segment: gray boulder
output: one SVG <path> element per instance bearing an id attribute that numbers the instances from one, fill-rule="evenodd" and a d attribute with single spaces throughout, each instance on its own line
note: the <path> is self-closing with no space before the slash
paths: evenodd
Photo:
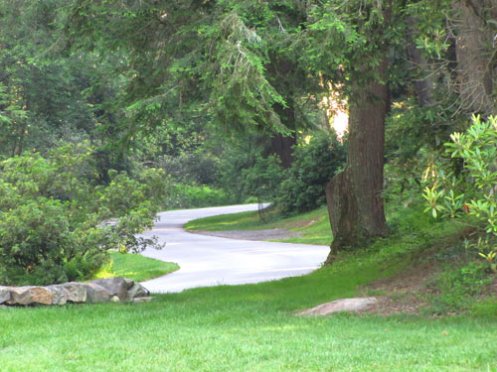
<path id="1" fill-rule="evenodd" d="M 336 300 L 328 303 L 322 304 L 317 306 L 300 312 L 298 315 L 327 315 L 335 313 L 344 312 L 358 312 L 367 310 L 374 306 L 379 300 L 375 297 L 365 297 L 361 298 L 352 298 Z"/>
<path id="2" fill-rule="evenodd" d="M 0 287 L 0 305 L 1 305 L 9 301 L 11 297 L 10 290 L 8 287 Z"/>
<path id="3" fill-rule="evenodd" d="M 20 305 L 32 305 L 36 304 L 51 305 L 53 301 L 53 294 L 48 288 L 44 287 L 25 286 L 23 287 L 10 287 L 10 291 L 11 297 L 7 302 L 7 304 Z"/>
<path id="4" fill-rule="evenodd" d="M 118 297 L 120 301 L 124 301 L 128 300 L 128 289 L 131 281 L 123 278 L 117 277 L 119 278 L 114 278 L 95 280 L 89 283 L 94 284 L 104 288 L 108 292 L 110 293 L 110 299 L 114 296 Z"/>
<path id="5" fill-rule="evenodd" d="M 99 303 L 112 301 L 111 300 L 113 296 L 112 293 L 102 286 L 99 285 L 93 282 L 85 283 L 85 287 L 87 295 L 87 301 L 90 303 Z"/>
<path id="6" fill-rule="evenodd" d="M 139 298 L 149 297 L 150 296 L 150 292 L 144 287 L 139 283 L 135 282 L 134 281 L 132 285 L 128 290 L 128 297 L 131 301 L 132 300 Z"/>
<path id="7" fill-rule="evenodd" d="M 62 284 L 51 286 L 53 288 L 61 288 L 65 293 L 67 298 L 67 302 L 76 303 L 83 303 L 87 301 L 87 292 L 86 287 L 84 283 L 74 282 L 70 282 Z"/>
<path id="8" fill-rule="evenodd" d="M 68 294 L 66 290 L 61 286 L 56 285 L 53 285 L 45 287 L 51 291 L 53 296 L 52 299 L 52 305 L 63 305 L 67 303 L 68 298 Z"/>

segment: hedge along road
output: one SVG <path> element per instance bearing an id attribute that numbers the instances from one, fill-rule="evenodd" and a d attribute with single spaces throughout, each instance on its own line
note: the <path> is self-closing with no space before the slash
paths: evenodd
<path id="1" fill-rule="evenodd" d="M 317 269 L 326 258 L 330 248 L 325 246 L 231 239 L 190 233 L 185 231 L 182 226 L 190 220 L 217 215 L 257 210 L 258 204 L 170 211 L 159 213 L 157 222 L 152 230 L 145 233 L 144 236 L 157 236 L 166 246 L 162 250 L 148 249 L 142 252 L 144 256 L 177 263 L 181 267 L 177 272 L 141 283 L 153 293 L 178 292 L 191 288 L 221 285 L 230 285 L 254 283 L 279 279 L 287 277 L 303 275 Z"/>

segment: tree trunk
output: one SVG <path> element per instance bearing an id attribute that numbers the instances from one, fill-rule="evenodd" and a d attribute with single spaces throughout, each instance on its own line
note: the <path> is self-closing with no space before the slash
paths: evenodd
<path id="1" fill-rule="evenodd" d="M 493 42 L 494 33 L 487 23 L 484 1 L 458 0 L 453 5 L 456 15 L 455 24 L 457 33 L 456 38 L 457 78 L 456 86 L 461 102 L 461 107 L 464 111 L 480 113 L 487 115 L 496 114 L 496 103 L 492 96 L 494 88 L 492 75 L 495 63 L 494 58 Z"/>
<path id="2" fill-rule="evenodd" d="M 285 136 L 281 134 L 275 134 L 271 139 L 271 141 L 267 150 L 267 154 L 275 154 L 280 158 L 282 166 L 285 168 L 289 168 L 293 161 L 293 147 L 297 142 L 297 138 L 295 132 L 289 136 Z M 287 99 L 288 103 L 288 107 L 282 107 L 278 105 L 275 109 L 279 116 L 282 123 L 290 130 L 295 131 L 296 126 L 295 119 L 295 111 L 293 106 L 293 102 L 291 99 Z"/>
<path id="3" fill-rule="evenodd" d="M 19 156 L 22 154 L 23 150 L 26 133 L 27 126 L 26 122 L 23 122 L 19 124 L 19 128 L 15 142 L 15 145 L 13 149 L 13 156 Z"/>
<path id="4" fill-rule="evenodd" d="M 339 173 L 327 184 L 325 189 L 328 208 L 329 220 L 332 221 L 331 225 L 333 237 L 333 243 L 331 247 L 331 251 L 326 262 L 330 263 L 334 261 L 338 247 L 344 247 L 353 246 L 355 242 L 354 239 L 359 235 L 358 212 L 357 201 L 350 192 L 351 178 L 350 168 L 346 168 L 345 170 Z"/>
<path id="5" fill-rule="evenodd" d="M 280 134 L 278 134 L 271 138 L 270 151 L 271 154 L 276 154 L 280 158 L 282 166 L 285 168 L 289 168 L 293 161 L 293 152 L 292 148 L 296 143 L 296 137 L 293 135 L 289 137 L 284 136 Z"/>
<path id="6" fill-rule="evenodd" d="M 353 87 L 350 105 L 348 159 L 345 171 L 335 176 L 326 188 L 329 214 L 334 238 L 329 256 L 326 263 L 332 263 L 337 250 L 356 247 L 369 238 L 387 235 L 387 230 L 382 193 L 383 189 L 384 141 L 384 128 L 385 120 L 389 107 L 389 94 L 388 87 L 383 83 L 386 79 L 387 63 L 386 57 L 380 64 L 375 71 L 365 71 L 370 77 L 376 72 L 380 81 L 372 81 L 360 86 Z"/>
<path id="7" fill-rule="evenodd" d="M 414 82 L 414 91 L 419 105 L 423 107 L 433 105 L 433 82 L 429 75 L 430 67 L 428 63 L 417 46 L 416 44 L 417 28 L 418 23 L 416 19 L 412 17 L 407 17 L 407 52 L 409 59 L 411 69 L 415 75 Z"/>

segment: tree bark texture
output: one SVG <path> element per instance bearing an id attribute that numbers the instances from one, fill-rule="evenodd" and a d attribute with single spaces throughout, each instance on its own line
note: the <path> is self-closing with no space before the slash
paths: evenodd
<path id="1" fill-rule="evenodd" d="M 455 12 L 455 17 L 454 21 L 457 65 L 457 77 L 456 88 L 461 101 L 461 108 L 465 111 L 490 115 L 496 113 L 496 103 L 493 96 L 494 86 L 493 76 L 495 67 L 494 34 L 493 29 L 486 24 L 495 12 L 495 1 L 456 0 L 453 5 Z"/>
<path id="2" fill-rule="evenodd" d="M 354 238 L 359 235 L 358 226 L 358 213 L 357 200 L 350 194 L 351 177 L 350 168 L 346 168 L 345 170 L 339 173 L 327 184 L 325 189 L 328 208 L 329 220 L 332 221 L 331 226 L 334 239 L 329 256 L 326 263 L 331 263 L 335 259 L 338 247 L 344 247 L 354 245 Z"/>
<path id="3" fill-rule="evenodd" d="M 388 88 L 384 82 L 386 78 L 387 62 L 386 57 L 377 68 L 377 71 L 368 71 L 368 73 L 377 72 L 381 81 L 372 81 L 360 86 L 353 87 L 349 111 L 349 132 L 348 159 L 345 171 L 335 176 L 326 187 L 329 215 L 333 233 L 333 241 L 330 254 L 326 263 L 332 262 L 337 251 L 346 248 L 352 248 L 367 239 L 386 235 L 387 231 L 382 193 L 383 189 L 384 141 L 384 128 L 385 120 L 389 107 L 389 93 Z"/>
<path id="4" fill-rule="evenodd" d="M 406 30 L 407 42 L 406 47 L 411 69 L 415 75 L 414 82 L 414 92 L 419 105 L 422 106 L 429 106 L 433 104 L 433 89 L 434 85 L 432 80 L 429 75 L 430 67 L 420 50 L 416 45 L 417 27 L 418 21 L 413 17 L 407 17 L 407 26 Z"/>

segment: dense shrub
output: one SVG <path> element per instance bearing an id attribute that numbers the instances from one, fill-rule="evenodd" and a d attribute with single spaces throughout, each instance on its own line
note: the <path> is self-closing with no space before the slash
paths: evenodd
<path id="1" fill-rule="evenodd" d="M 162 156 L 159 162 L 161 168 L 165 170 L 167 174 L 171 175 L 176 180 L 181 183 L 211 185 L 215 183 L 219 174 L 219 160 L 206 151 L 197 151 L 192 153 L 185 153 L 178 156 Z"/>
<path id="2" fill-rule="evenodd" d="M 276 155 L 263 156 L 263 148 L 255 145 L 240 146 L 228 149 L 221 162 L 220 173 L 220 185 L 232 195 L 235 202 L 241 202 L 251 198 L 258 201 L 271 201 L 276 203 L 284 214 L 303 212 L 317 208 L 325 202 L 324 186 L 340 168 L 345 163 L 345 148 L 336 138 L 335 133 L 320 133 L 316 134 L 307 142 L 303 142 L 294 147 L 294 160 L 292 166 L 286 170 L 281 166 L 279 159 Z"/>
<path id="3" fill-rule="evenodd" d="M 497 274 L 497 187 L 497 162 L 497 117 L 490 117 L 485 122 L 479 117 L 473 117 L 472 125 L 463 133 L 452 133 L 450 142 L 446 143 L 447 153 L 452 159 L 440 159 L 431 173 L 432 184 L 426 187 L 423 195 L 427 203 L 426 211 L 431 213 L 435 218 L 439 215 L 451 217 L 456 217 L 461 214 L 467 214 L 477 221 L 481 233 L 479 241 L 467 243 L 468 248 L 474 248 L 480 256 L 486 260 L 491 270 Z M 455 160 L 459 161 L 457 167 L 452 166 Z"/>
<path id="4" fill-rule="evenodd" d="M 326 184 L 336 173 L 345 162 L 345 151 L 344 147 L 336 138 L 334 134 L 323 133 L 313 136 L 308 143 L 299 145 L 294 148 L 294 159 L 293 163 L 280 187 L 277 198 L 277 203 L 280 207 L 283 213 L 304 212 L 314 209 L 325 203 L 325 193 L 324 188 Z"/>
<path id="5" fill-rule="evenodd" d="M 173 192 L 170 193 L 166 204 L 171 208 L 199 208 L 203 207 L 227 205 L 235 202 L 234 200 L 226 191 L 205 185 L 197 185 L 175 184 L 173 188 Z"/>
<path id="6" fill-rule="evenodd" d="M 256 145 L 257 139 L 253 137 L 248 137 L 245 141 L 231 142 L 223 148 L 223 152 L 220 158 L 219 171 L 219 175 L 217 183 L 218 187 L 226 191 L 235 202 L 239 203 L 244 201 L 251 196 L 255 197 L 247 186 L 242 177 L 241 172 L 253 167 L 261 156 L 263 149 L 261 146 Z"/>
<path id="7" fill-rule="evenodd" d="M 136 250 L 151 242 L 133 236 L 152 225 L 157 206 L 161 204 L 164 190 L 167 184 L 167 179 L 162 171 L 148 169 L 134 179 L 123 173 L 109 172 L 110 184 L 98 185 L 92 148 L 86 144 L 75 146 L 65 146 L 52 151 L 45 157 L 35 153 L 8 159 L 0 163 L 0 284 L 46 284 L 87 278 L 105 262 L 107 249 Z M 102 224 L 108 218 L 118 218 L 115 224 Z"/>
<path id="8" fill-rule="evenodd" d="M 280 186 L 285 176 L 285 172 L 281 166 L 279 158 L 275 155 L 271 155 L 267 157 L 258 157 L 253 167 L 246 169 L 241 172 L 242 186 L 245 194 L 255 196 L 258 201 L 272 201 L 277 197 Z"/>
<path id="9" fill-rule="evenodd" d="M 440 294 L 433 299 L 433 311 L 440 313 L 448 313 L 460 310 L 467 310 L 475 302 L 475 298 L 481 297 L 490 284 L 494 281 L 494 277 L 488 275 L 484 263 L 471 261 L 459 267 L 453 268 L 447 268 L 437 275 L 433 284 Z"/>

